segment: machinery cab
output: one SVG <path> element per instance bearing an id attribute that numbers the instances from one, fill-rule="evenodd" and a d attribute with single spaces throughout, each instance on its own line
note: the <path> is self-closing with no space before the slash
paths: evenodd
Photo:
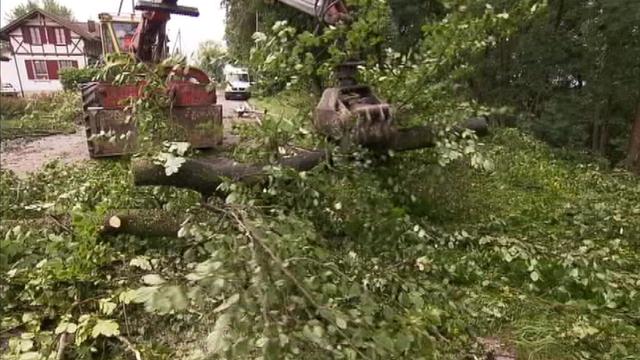
<path id="1" fill-rule="evenodd" d="M 115 53 L 133 52 L 133 43 L 136 31 L 142 18 L 133 14 L 130 15 L 116 16 L 106 13 L 101 13 L 99 15 L 103 55 Z"/>

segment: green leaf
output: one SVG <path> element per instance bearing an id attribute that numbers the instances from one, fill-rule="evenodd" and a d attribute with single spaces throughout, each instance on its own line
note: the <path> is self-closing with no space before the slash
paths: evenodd
<path id="1" fill-rule="evenodd" d="M 231 315 L 225 313 L 218 318 L 215 323 L 213 331 L 207 336 L 206 343 L 206 349 L 209 355 L 213 355 L 218 354 L 226 350 L 230 344 L 227 338 L 227 333 L 229 332 L 231 320 Z"/>
<path id="2" fill-rule="evenodd" d="M 134 258 L 130 261 L 129 265 L 133 267 L 137 267 L 143 270 L 152 270 L 152 267 L 148 257 L 144 256 L 139 256 Z"/>
<path id="3" fill-rule="evenodd" d="M 532 281 L 537 282 L 540 278 L 540 276 L 538 272 L 536 271 L 534 271 L 530 273 L 530 277 Z"/>
<path id="4" fill-rule="evenodd" d="M 116 308 L 117 306 L 116 304 L 110 301 L 110 299 L 100 299 L 99 302 L 99 307 L 101 312 L 105 315 L 111 315 Z"/>
<path id="5" fill-rule="evenodd" d="M 230 297 L 224 302 L 215 309 L 214 309 L 213 313 L 218 313 L 228 309 L 229 308 L 238 302 L 240 298 L 240 295 L 236 293 Z"/>
<path id="6" fill-rule="evenodd" d="M 167 153 L 163 152 L 158 154 L 156 158 L 160 163 L 160 164 L 164 166 L 166 176 L 170 176 L 178 172 L 182 165 L 186 160 L 185 158 L 177 156 L 171 153 Z"/>
<path id="7" fill-rule="evenodd" d="M 134 302 L 139 303 L 145 303 L 152 300 L 153 296 L 158 292 L 159 288 L 158 286 L 151 286 L 149 287 L 142 287 L 135 290 Z"/>
<path id="8" fill-rule="evenodd" d="M 336 318 L 336 324 L 340 329 L 344 329 L 343 330 L 347 328 L 347 321 L 344 319 L 340 317 Z"/>
<path id="9" fill-rule="evenodd" d="M 169 151 L 172 152 L 176 153 L 177 155 L 182 156 L 187 152 L 190 147 L 190 143 L 186 142 L 171 142 L 170 144 Z"/>
<path id="10" fill-rule="evenodd" d="M 100 336 L 110 337 L 117 336 L 120 334 L 119 328 L 119 324 L 112 320 L 104 320 L 98 319 L 92 330 L 91 334 L 94 339 Z"/>
<path id="11" fill-rule="evenodd" d="M 75 333 L 77 329 L 77 325 L 74 323 L 65 322 L 61 322 L 56 328 L 55 330 L 55 334 L 58 335 L 64 333 Z"/>
<path id="12" fill-rule="evenodd" d="M 131 302 L 135 302 L 137 298 L 137 291 L 132 289 L 128 289 L 130 290 L 123 291 L 118 297 L 119 301 L 124 304 L 130 304 Z"/>
<path id="13" fill-rule="evenodd" d="M 21 360 L 39 360 L 43 358 L 44 357 L 41 357 L 40 353 L 36 352 L 29 352 L 25 353 L 22 353 L 18 359 Z"/>
<path id="14" fill-rule="evenodd" d="M 144 275 L 142 278 L 143 283 L 147 285 L 155 286 L 164 284 L 167 281 L 159 275 L 157 274 L 147 274 L 149 275 Z"/>

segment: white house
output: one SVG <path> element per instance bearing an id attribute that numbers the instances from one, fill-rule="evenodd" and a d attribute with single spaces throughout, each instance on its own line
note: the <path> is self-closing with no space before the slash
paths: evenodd
<path id="1" fill-rule="evenodd" d="M 42 10 L 34 10 L 9 24 L 0 30 L 0 39 L 5 42 L 5 54 L 0 54 L 8 57 L 9 61 L 0 62 L 0 82 L 9 83 L 21 94 L 30 94 L 55 91 L 62 89 L 58 74 L 58 70 L 70 67 L 83 68 L 100 56 L 101 50 L 99 27 L 92 21 L 84 23 L 73 22 Z"/>

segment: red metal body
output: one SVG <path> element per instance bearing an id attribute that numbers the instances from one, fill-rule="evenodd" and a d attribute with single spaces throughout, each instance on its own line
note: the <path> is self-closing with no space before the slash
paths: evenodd
<path id="1" fill-rule="evenodd" d="M 217 100 L 215 90 L 208 91 L 205 86 L 199 84 L 195 84 L 188 81 L 172 81 L 169 85 L 169 93 L 174 107 L 204 106 L 207 105 L 216 104 Z"/>
<path id="2" fill-rule="evenodd" d="M 128 106 L 131 98 L 136 98 L 139 96 L 141 89 L 144 84 L 132 85 L 114 85 L 110 83 L 100 83 L 97 87 L 96 92 L 97 100 L 103 109 L 122 109 Z"/>

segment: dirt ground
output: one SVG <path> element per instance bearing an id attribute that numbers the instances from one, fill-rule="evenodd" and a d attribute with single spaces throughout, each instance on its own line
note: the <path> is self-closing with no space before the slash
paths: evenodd
<path id="1" fill-rule="evenodd" d="M 4 169 L 8 169 L 12 170 L 19 175 L 24 175 L 40 168 L 47 163 L 54 160 L 58 160 L 68 163 L 73 163 L 83 161 L 89 159 L 84 130 L 79 128 L 74 134 L 66 135 L 57 135 L 49 136 L 37 139 L 16 139 L 2 143 L 0 154 L 0 166 Z"/>
<path id="2" fill-rule="evenodd" d="M 90 160 L 83 128 L 78 128 L 76 133 L 68 135 L 57 135 L 34 139 L 18 139 L 2 142 L 0 149 L 0 167 L 4 169 L 10 169 L 20 176 L 24 176 L 39 169 L 47 163 L 57 159 L 69 164 Z M 225 142 L 232 143 L 236 140 L 234 136 L 229 134 L 232 124 L 241 121 L 252 121 L 237 117 L 236 109 L 241 108 L 250 109 L 249 104 L 244 101 L 237 101 L 225 100 L 223 96 L 218 95 L 218 103 L 223 105 L 225 134 Z"/>

